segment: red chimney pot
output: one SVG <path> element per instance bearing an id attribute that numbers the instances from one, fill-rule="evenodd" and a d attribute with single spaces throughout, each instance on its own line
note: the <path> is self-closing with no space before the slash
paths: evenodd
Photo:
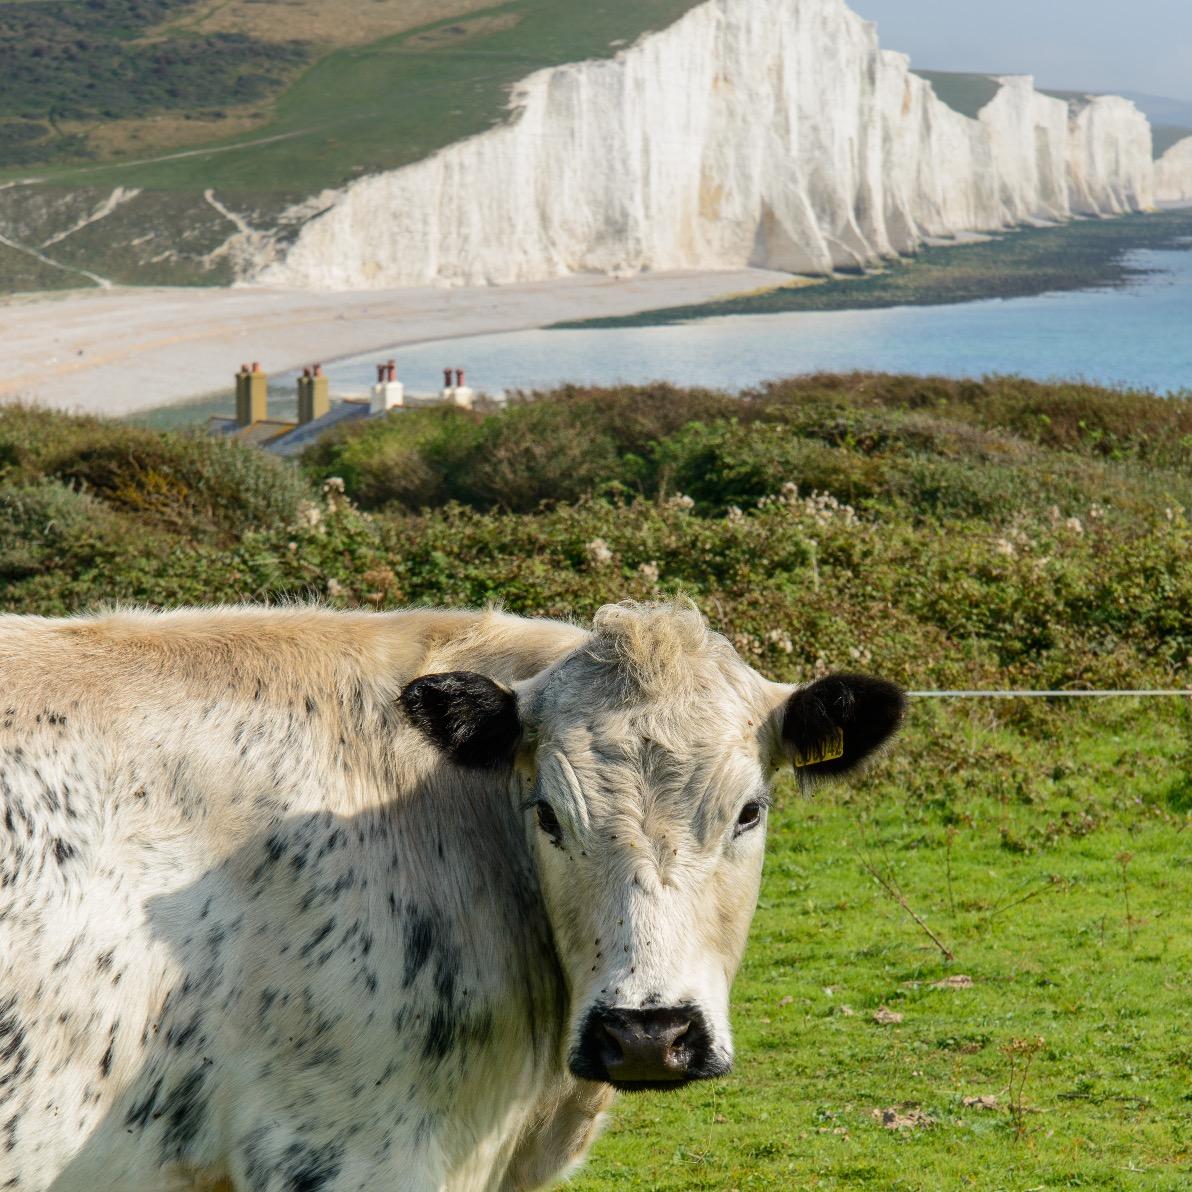
<path id="1" fill-rule="evenodd" d="M 444 372 L 444 382 L 445 388 L 452 388 L 452 381 L 453 371 L 451 368 L 447 368 L 443 370 Z"/>
<path id="2" fill-rule="evenodd" d="M 465 374 L 463 369 L 455 369 L 456 381 L 456 385 L 459 387 L 464 387 L 464 382 Z"/>

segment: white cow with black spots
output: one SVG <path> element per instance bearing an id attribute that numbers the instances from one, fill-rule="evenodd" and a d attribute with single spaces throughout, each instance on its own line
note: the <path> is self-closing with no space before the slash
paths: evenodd
<path id="1" fill-rule="evenodd" d="M 80 619 L 0 618 L 0 1190 L 98 1192 L 220 1188 L 244 1192 L 362 1192 L 540 1188 L 582 1158 L 615 1089 L 667 1089 L 729 1071 L 733 1056 L 727 1003 L 758 892 L 771 776 L 786 761 L 822 776 L 852 770 L 896 729 L 902 693 L 884 681 L 844 674 L 798 689 L 762 679 L 687 605 L 609 605 L 590 628 L 483 612 L 336 613 L 311 608 L 122 612 Z"/>

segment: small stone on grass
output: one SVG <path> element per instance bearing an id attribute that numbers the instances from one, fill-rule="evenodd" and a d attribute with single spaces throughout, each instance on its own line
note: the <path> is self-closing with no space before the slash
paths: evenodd
<path id="1" fill-rule="evenodd" d="M 877 1108 L 871 1110 L 871 1116 L 887 1129 L 894 1130 L 925 1128 L 935 1124 L 935 1120 L 916 1105 L 899 1107 Z"/>
<path id="2" fill-rule="evenodd" d="M 932 983 L 932 988 L 939 989 L 956 989 L 971 988 L 974 984 L 973 980 L 970 976 L 961 974 L 956 974 Z"/>
<path id="3" fill-rule="evenodd" d="M 999 1107 L 996 1095 L 978 1095 L 980 1096 L 964 1097 L 962 1103 L 967 1108 L 973 1108 L 991 1110 L 995 1110 Z"/>

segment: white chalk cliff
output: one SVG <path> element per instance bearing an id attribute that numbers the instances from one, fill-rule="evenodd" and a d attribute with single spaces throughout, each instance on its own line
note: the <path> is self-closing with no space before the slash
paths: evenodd
<path id="1" fill-rule="evenodd" d="M 903 55 L 879 48 L 875 28 L 837 0 L 708 0 L 666 29 L 646 36 L 613 58 L 546 69 L 527 77 L 515 92 L 510 122 L 399 170 L 362 179 L 322 197 L 327 209 L 246 280 L 308 288 L 353 288 L 520 282 L 586 271 L 625 275 L 645 270 L 724 269 L 750 264 L 801 273 L 826 273 L 914 250 L 925 238 L 996 229 L 1020 223 L 1144 209 L 1153 202 L 1150 126 L 1127 100 L 1105 97 L 1071 103 L 1039 93 L 1027 77 L 1004 78 L 995 97 L 972 120 L 944 104 Z"/>

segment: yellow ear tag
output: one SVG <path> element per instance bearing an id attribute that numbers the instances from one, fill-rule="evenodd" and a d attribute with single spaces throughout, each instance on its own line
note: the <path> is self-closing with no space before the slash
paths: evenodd
<path id="1" fill-rule="evenodd" d="M 838 759 L 844 755 L 844 735 L 842 729 L 837 728 L 834 735 L 821 742 L 819 748 L 813 752 L 803 753 L 796 753 L 793 762 L 794 768 L 801 768 Z"/>

